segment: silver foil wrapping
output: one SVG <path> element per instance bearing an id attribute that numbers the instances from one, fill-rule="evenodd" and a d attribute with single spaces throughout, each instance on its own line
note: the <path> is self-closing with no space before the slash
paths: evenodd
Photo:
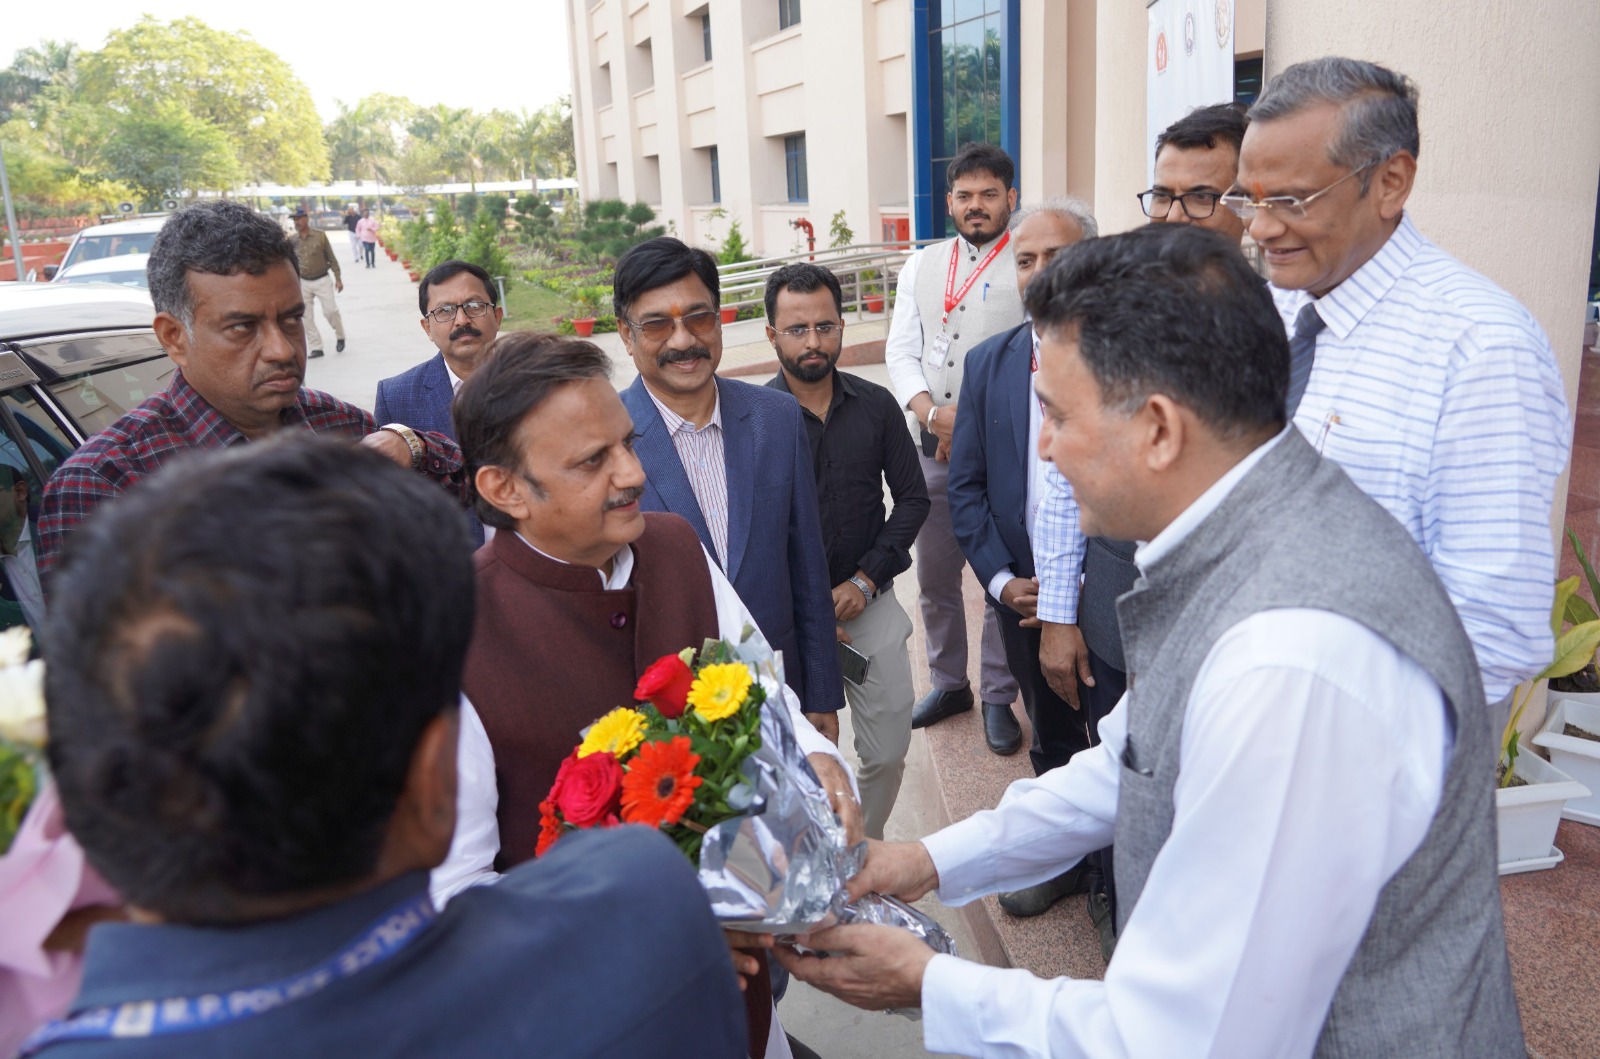
<path id="1" fill-rule="evenodd" d="M 871 893 L 857 903 L 849 902 L 844 883 L 862 868 L 867 844 L 847 845 L 844 829 L 832 812 L 826 794 L 796 740 L 789 714 L 781 699 L 782 664 L 756 632 L 735 649 L 738 658 L 754 666 L 768 695 L 761 722 L 762 747 L 748 758 L 742 770 L 751 798 L 749 813 L 711 827 L 703 838 L 698 875 L 717 917 L 727 928 L 780 935 L 802 934 L 839 923 L 863 922 L 898 926 L 912 931 L 938 952 L 955 954 L 954 942 L 935 920 L 894 898 Z"/>

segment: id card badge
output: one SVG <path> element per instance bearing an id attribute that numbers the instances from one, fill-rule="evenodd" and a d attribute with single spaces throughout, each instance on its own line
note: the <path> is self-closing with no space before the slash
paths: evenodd
<path id="1" fill-rule="evenodd" d="M 946 365 L 951 344 L 951 338 L 948 332 L 941 330 L 934 338 L 926 358 L 928 366 L 933 368 L 942 367 Z"/>

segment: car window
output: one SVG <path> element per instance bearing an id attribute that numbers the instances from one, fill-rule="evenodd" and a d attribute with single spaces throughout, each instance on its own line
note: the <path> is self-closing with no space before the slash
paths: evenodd
<path id="1" fill-rule="evenodd" d="M 85 236 L 78 239 L 67 258 L 62 263 L 62 269 L 81 262 L 136 253 L 149 253 L 153 247 L 158 232 L 144 232 L 113 235 L 108 234 Z"/>
<path id="2" fill-rule="evenodd" d="M 143 268 L 131 271 L 101 272 L 88 272 L 59 275 L 57 281 L 65 283 L 89 283 L 93 282 L 112 283 L 147 290 L 147 274 Z"/>
<path id="3" fill-rule="evenodd" d="M 73 441 L 45 411 L 31 387 L 21 387 L 4 395 L 3 402 L 9 415 L 0 416 L 0 629 L 21 624 L 37 625 L 45 611 L 36 566 L 37 519 L 44 482 L 73 450 Z"/>
<path id="4" fill-rule="evenodd" d="M 165 389 L 177 367 L 165 355 L 153 359 L 100 371 L 68 376 L 51 384 L 51 392 L 64 409 L 79 425 L 86 437 L 103 429 L 156 393 Z"/>

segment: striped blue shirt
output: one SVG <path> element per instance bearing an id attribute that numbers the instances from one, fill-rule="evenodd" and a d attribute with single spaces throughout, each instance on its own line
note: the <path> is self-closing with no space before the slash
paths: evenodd
<path id="1" fill-rule="evenodd" d="M 1317 336 L 1315 361 L 1294 423 L 1310 441 L 1401 522 L 1425 552 L 1447 590 L 1476 651 L 1488 700 L 1497 701 L 1548 665 L 1555 649 L 1549 619 L 1556 565 L 1549 519 L 1555 482 L 1568 460 L 1571 433 L 1562 380 L 1547 338 L 1533 316 L 1513 297 L 1424 239 L 1407 215 L 1382 249 L 1315 305 L 1326 326 Z M 1273 289 L 1273 295 L 1289 334 L 1310 293 Z"/>
<path id="2" fill-rule="evenodd" d="M 1069 482 L 1052 463 L 1044 463 L 1044 480 L 1034 517 L 1032 533 L 1036 573 L 1039 580 L 1037 615 L 1042 621 L 1059 624 L 1077 624 L 1082 570 L 1087 541 L 1080 527 L 1080 512 Z M 1036 464 L 1042 463 L 1035 444 L 1029 460 Z"/>

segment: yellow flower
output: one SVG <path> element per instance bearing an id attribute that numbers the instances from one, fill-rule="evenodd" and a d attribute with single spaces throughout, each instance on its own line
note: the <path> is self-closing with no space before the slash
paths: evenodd
<path id="1" fill-rule="evenodd" d="M 689 692 L 688 703 L 702 719 L 712 722 L 734 715 L 744 704 L 753 679 L 749 667 L 741 663 L 708 665 L 700 671 Z"/>
<path id="2" fill-rule="evenodd" d="M 638 711 L 624 707 L 619 707 L 604 715 L 590 727 L 577 751 L 577 757 L 582 758 L 598 752 L 608 752 L 619 758 L 635 749 L 642 742 L 646 728 L 645 716 Z"/>

